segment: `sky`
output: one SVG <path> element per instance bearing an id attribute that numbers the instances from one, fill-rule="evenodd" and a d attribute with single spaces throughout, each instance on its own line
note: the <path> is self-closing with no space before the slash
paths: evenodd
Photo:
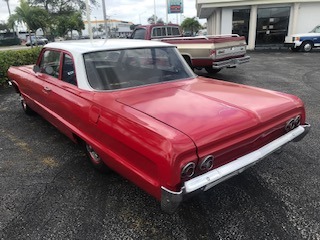
<path id="1" fill-rule="evenodd" d="M 156 8 L 156 14 L 158 18 L 162 18 L 166 22 L 166 0 L 105 0 L 106 9 L 106 13 L 108 18 L 132 22 L 136 24 L 140 23 L 143 24 L 147 24 L 147 19 L 154 14 L 154 1 Z M 168 14 L 168 20 L 174 23 L 181 23 L 185 17 L 196 17 L 195 0 L 183 0 L 184 10 L 182 14 Z M 90 17 L 91 21 L 98 20 L 103 20 L 102 0 L 97 0 L 100 6 L 96 7 L 92 6 L 92 11 Z M 7 21 L 9 15 L 7 5 L 4 0 L 0 0 L 0 21 Z M 9 0 L 9 2 L 11 13 L 14 13 L 15 8 L 19 5 L 19 0 Z M 82 18 L 86 21 L 86 15 Z M 203 19 L 199 21 L 203 24 Z"/>

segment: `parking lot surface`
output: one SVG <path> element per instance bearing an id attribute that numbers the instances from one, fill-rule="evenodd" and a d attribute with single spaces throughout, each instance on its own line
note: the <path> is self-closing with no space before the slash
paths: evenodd
<path id="1" fill-rule="evenodd" d="M 271 89 L 297 95 L 305 102 L 308 122 L 312 125 L 311 132 L 301 142 L 288 144 L 281 153 L 272 155 L 253 167 L 206 192 L 183 203 L 172 216 L 161 212 L 159 202 L 131 183 L 115 173 L 103 174 L 96 172 L 91 166 L 81 149 L 39 116 L 28 116 L 23 113 L 19 101 L 19 97 L 11 88 L 0 90 L 0 239 L 183 239 L 320 239 L 320 52 L 295 53 L 285 52 L 251 52 L 251 62 L 234 69 L 225 69 L 210 78 Z M 207 76 L 204 72 L 198 70 L 197 74 Z"/>

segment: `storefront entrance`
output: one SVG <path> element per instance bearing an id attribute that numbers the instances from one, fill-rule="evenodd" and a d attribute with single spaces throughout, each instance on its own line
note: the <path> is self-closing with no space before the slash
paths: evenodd
<path id="1" fill-rule="evenodd" d="M 250 9 L 234 9 L 233 12 L 232 29 L 232 33 L 234 34 L 238 34 L 241 36 L 245 36 L 247 43 L 248 41 L 249 28 L 250 16 Z"/>
<path id="2" fill-rule="evenodd" d="M 275 7 L 271 8 L 258 8 L 257 24 L 256 41 L 256 45 L 267 44 L 283 44 L 283 43 L 288 32 L 289 19 L 290 15 L 290 7 Z"/>

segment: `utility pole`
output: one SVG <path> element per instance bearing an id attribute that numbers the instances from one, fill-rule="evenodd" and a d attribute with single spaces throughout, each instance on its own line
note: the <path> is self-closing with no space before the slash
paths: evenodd
<path id="1" fill-rule="evenodd" d="M 106 35 L 106 39 L 108 39 L 108 31 L 107 18 L 106 11 L 105 0 L 102 0 L 103 15 L 104 23 L 105 31 Z"/>
<path id="2" fill-rule="evenodd" d="M 93 40 L 92 29 L 90 17 L 90 13 L 89 0 L 86 0 L 86 15 L 88 24 L 88 28 L 90 39 L 91 40 Z"/>
<path id="3" fill-rule="evenodd" d="M 166 24 L 168 24 L 168 0 L 166 0 Z"/>
<path id="4" fill-rule="evenodd" d="M 157 23 L 156 8 L 156 1 L 154 0 L 154 23 Z"/>

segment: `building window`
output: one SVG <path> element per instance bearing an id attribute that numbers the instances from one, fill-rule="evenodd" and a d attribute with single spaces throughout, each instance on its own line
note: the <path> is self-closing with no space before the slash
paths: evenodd
<path id="1" fill-rule="evenodd" d="M 283 43 L 288 32 L 288 28 L 290 12 L 290 7 L 275 7 L 273 8 L 262 8 L 258 9 L 257 24 L 256 44 L 281 44 Z"/>
<path id="2" fill-rule="evenodd" d="M 238 34 L 241 36 L 245 36 L 247 43 L 248 41 L 249 26 L 250 16 L 250 9 L 234 9 L 233 12 L 232 29 L 232 33 L 234 34 Z"/>

